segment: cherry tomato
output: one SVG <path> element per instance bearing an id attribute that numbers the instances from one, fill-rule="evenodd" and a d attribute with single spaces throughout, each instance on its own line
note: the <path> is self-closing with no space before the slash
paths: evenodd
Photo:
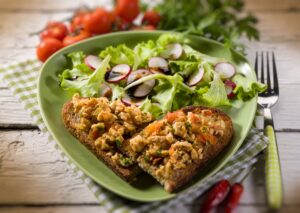
<path id="1" fill-rule="evenodd" d="M 81 31 L 77 34 L 73 35 L 69 35 L 64 38 L 63 42 L 63 46 L 67 46 L 77 42 L 85 39 L 90 37 L 92 35 L 88 32 L 83 30 Z"/>
<path id="2" fill-rule="evenodd" d="M 83 26 L 83 21 L 84 17 L 88 14 L 87 12 L 83 12 L 81 13 L 80 13 L 73 17 L 73 18 L 70 25 L 70 32 L 73 33 L 77 31 L 78 31 L 82 30 Z"/>
<path id="3" fill-rule="evenodd" d="M 51 38 L 46 38 L 37 46 L 36 50 L 36 54 L 39 60 L 43 62 L 47 60 L 52 54 L 62 48 L 63 48 L 63 45 L 61 41 L 57 39 Z"/>
<path id="4" fill-rule="evenodd" d="M 142 23 L 147 24 L 154 25 L 152 26 L 157 26 L 160 21 L 160 16 L 156 11 L 152 10 L 149 10 L 145 12 L 142 20 Z"/>
<path id="5" fill-rule="evenodd" d="M 139 14 L 140 13 L 139 0 L 117 0 L 116 9 L 116 11 L 117 15 L 129 22 L 132 22 Z"/>
<path id="6" fill-rule="evenodd" d="M 49 22 L 46 27 L 46 28 L 40 35 L 41 40 L 43 40 L 47 38 L 54 38 L 59 40 L 63 40 L 63 38 L 67 35 L 68 31 L 68 30 L 65 24 L 61 22 Z"/>
<path id="7" fill-rule="evenodd" d="M 134 26 L 130 29 L 135 30 L 141 30 L 152 31 L 157 29 L 152 25 L 144 25 L 142 26 Z"/>
<path id="8" fill-rule="evenodd" d="M 107 33 L 111 31 L 112 23 L 112 17 L 110 13 L 104 9 L 102 8 L 98 8 L 93 12 L 85 16 L 83 20 L 83 26 L 85 30 L 92 34 L 100 34 Z"/>

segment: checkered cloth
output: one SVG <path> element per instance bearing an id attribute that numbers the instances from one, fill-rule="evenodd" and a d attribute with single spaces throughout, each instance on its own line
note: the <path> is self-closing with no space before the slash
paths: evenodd
<path id="1" fill-rule="evenodd" d="M 26 60 L 0 68 L 0 76 L 7 84 L 13 93 L 30 113 L 33 119 L 43 133 L 47 135 L 49 142 L 51 142 L 60 154 L 61 157 L 84 182 L 96 197 L 101 205 L 109 212 L 152 212 L 171 211 L 175 209 L 180 205 L 190 204 L 217 181 L 221 179 L 230 179 L 240 173 L 244 169 L 251 167 L 258 159 L 257 155 L 264 149 L 266 148 L 268 140 L 257 129 L 252 128 L 242 146 L 222 169 L 214 175 L 198 183 L 186 191 L 178 194 L 175 198 L 166 201 L 149 203 L 141 203 L 127 200 L 112 193 L 96 183 L 89 177 L 82 172 L 61 150 L 48 131 L 41 117 L 37 100 L 37 81 L 41 64 L 37 60 L 34 59 L 30 60 Z"/>

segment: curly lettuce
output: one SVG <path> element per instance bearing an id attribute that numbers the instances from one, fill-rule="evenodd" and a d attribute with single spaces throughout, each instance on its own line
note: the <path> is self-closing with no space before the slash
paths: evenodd
<path id="1" fill-rule="evenodd" d="M 263 84 L 259 82 L 253 81 L 247 78 L 240 74 L 236 74 L 233 78 L 232 80 L 236 85 L 236 87 L 233 92 L 239 100 L 246 101 L 252 98 L 257 94 L 263 92 L 267 89 L 267 85 Z"/>

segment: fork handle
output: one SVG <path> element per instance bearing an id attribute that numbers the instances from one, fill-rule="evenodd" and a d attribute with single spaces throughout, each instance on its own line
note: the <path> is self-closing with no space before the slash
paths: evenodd
<path id="1" fill-rule="evenodd" d="M 266 187 L 268 204 L 270 208 L 275 210 L 280 208 L 282 205 L 283 194 L 282 185 L 282 178 L 279 157 L 276 136 L 274 130 L 274 128 L 272 116 L 270 108 L 266 108 L 264 111 L 265 121 L 265 134 L 268 138 L 269 140 L 269 144 L 266 150 L 266 163 L 265 167 L 266 177 Z"/>

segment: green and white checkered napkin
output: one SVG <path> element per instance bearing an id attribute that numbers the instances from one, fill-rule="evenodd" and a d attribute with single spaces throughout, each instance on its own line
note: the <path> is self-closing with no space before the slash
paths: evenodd
<path id="1" fill-rule="evenodd" d="M 116 195 L 99 185 L 86 175 L 69 160 L 67 156 L 62 152 L 57 144 L 47 130 L 40 115 L 37 99 L 37 81 L 41 64 L 36 59 L 29 59 L 17 63 L 0 68 L 0 75 L 7 84 L 13 93 L 30 113 L 32 117 L 42 132 L 48 136 L 48 140 L 53 144 L 61 156 L 78 175 L 99 200 L 99 204 L 105 207 L 108 212 L 152 212 L 171 211 L 175 209 L 180 205 L 190 204 L 212 185 L 217 181 L 224 178 L 229 179 L 237 175 L 243 169 L 249 168 L 252 165 L 257 161 L 257 154 L 267 147 L 267 140 L 263 135 L 263 134 L 252 128 L 243 145 L 224 167 L 219 172 L 203 181 L 198 183 L 193 187 L 183 193 L 179 193 L 176 197 L 168 201 L 148 203 L 141 203 L 127 200 Z"/>

